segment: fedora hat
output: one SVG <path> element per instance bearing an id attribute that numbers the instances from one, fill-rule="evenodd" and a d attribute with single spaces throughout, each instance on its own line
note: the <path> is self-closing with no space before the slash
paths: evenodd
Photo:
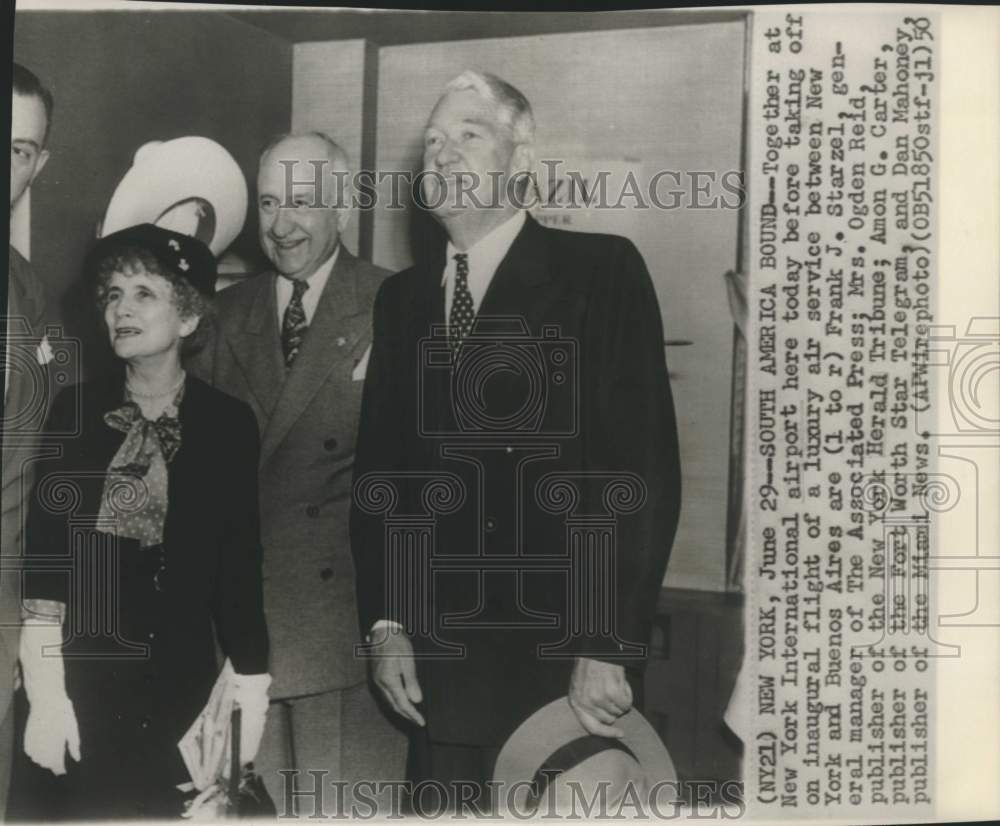
<path id="1" fill-rule="evenodd" d="M 226 250 L 242 229 L 246 218 L 248 193 L 245 177 L 230 153 L 215 141 L 203 137 L 189 136 L 166 141 L 154 141 L 143 145 L 135 153 L 132 165 L 119 183 L 110 201 L 101 229 L 101 237 L 107 236 L 129 227 L 142 224 L 153 224 L 194 237 L 205 243 L 216 257 Z"/>
<path id="2" fill-rule="evenodd" d="M 565 696 L 541 708 L 519 726 L 505 743 L 497 758 L 493 779 L 500 809 L 526 814 L 537 807 L 547 788 L 564 780 L 579 781 L 584 784 L 608 780 L 641 783 L 648 790 L 661 783 L 676 783 L 677 775 L 672 761 L 658 734 L 639 711 L 632 709 L 617 719 L 614 725 L 625 733 L 621 740 L 590 735 L 583 727 Z"/>

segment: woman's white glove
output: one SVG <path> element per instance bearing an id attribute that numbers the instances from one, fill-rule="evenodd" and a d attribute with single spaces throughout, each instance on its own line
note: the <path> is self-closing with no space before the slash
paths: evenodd
<path id="1" fill-rule="evenodd" d="M 269 703 L 268 690 L 272 680 L 270 674 L 243 675 L 234 673 L 232 678 L 234 687 L 234 700 L 241 709 L 240 760 L 241 766 L 251 762 L 256 758 L 264 731 Z"/>
<path id="2" fill-rule="evenodd" d="M 66 774 L 65 755 L 67 749 L 74 760 L 79 761 L 81 756 L 79 730 L 73 706 L 66 693 L 63 657 L 60 651 L 62 643 L 62 630 L 60 624 L 27 618 L 22 628 L 19 651 L 25 689 L 30 706 L 24 737 L 24 751 L 33 762 L 57 775 Z"/>

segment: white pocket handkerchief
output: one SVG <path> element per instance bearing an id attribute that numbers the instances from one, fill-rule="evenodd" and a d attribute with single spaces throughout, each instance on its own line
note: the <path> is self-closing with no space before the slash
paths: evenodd
<path id="1" fill-rule="evenodd" d="M 54 354 L 50 343 L 46 334 L 41 340 L 37 348 L 36 355 L 36 359 L 39 365 L 44 366 L 53 360 Z"/>
<path id="2" fill-rule="evenodd" d="M 371 344 L 369 344 L 361 358 L 356 365 L 352 373 L 352 381 L 363 381 L 365 378 L 369 359 L 371 351 Z"/>

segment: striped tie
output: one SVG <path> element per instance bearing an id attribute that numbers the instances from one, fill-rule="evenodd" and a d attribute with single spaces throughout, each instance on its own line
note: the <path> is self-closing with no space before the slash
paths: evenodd
<path id="1" fill-rule="evenodd" d="M 293 291 L 292 296 L 284 312 L 281 337 L 284 357 L 286 367 L 291 367 L 301 346 L 308 324 L 302 302 L 302 296 L 309 286 L 308 282 L 302 279 L 292 279 Z"/>

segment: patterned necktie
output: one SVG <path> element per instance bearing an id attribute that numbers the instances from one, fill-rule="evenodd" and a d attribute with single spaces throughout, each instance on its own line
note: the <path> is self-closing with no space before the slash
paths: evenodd
<path id="1" fill-rule="evenodd" d="M 283 353 L 286 367 L 291 367 L 301 346 L 308 324 L 301 298 L 309 286 L 308 282 L 302 279 L 292 279 L 293 293 L 284 313 L 281 336 Z"/>
<path id="2" fill-rule="evenodd" d="M 449 318 L 449 339 L 453 350 L 457 352 L 470 331 L 475 314 L 474 302 L 468 286 L 468 277 L 469 273 L 468 258 L 467 253 L 458 253 L 453 256 L 456 263 L 456 276 L 454 293 Z"/>

